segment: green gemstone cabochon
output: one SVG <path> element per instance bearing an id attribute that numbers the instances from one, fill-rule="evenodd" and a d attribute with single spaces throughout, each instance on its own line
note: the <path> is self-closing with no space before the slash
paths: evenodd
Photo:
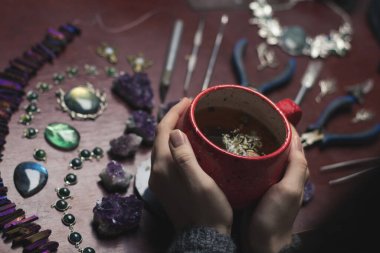
<path id="1" fill-rule="evenodd" d="M 64 123 L 51 123 L 46 127 L 44 132 L 44 136 L 47 142 L 54 147 L 59 149 L 66 150 L 72 150 L 76 148 L 79 144 L 80 140 L 80 134 L 75 128 L 68 124 Z"/>
<path id="2" fill-rule="evenodd" d="M 101 102 L 99 98 L 96 95 L 90 88 L 83 86 L 77 86 L 69 91 L 64 97 L 64 101 L 67 107 L 68 108 L 72 111 L 83 114 L 95 114 L 100 110 Z"/>

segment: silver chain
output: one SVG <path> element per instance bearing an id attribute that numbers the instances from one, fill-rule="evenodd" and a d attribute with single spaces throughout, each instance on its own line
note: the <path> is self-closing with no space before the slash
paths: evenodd
<path id="1" fill-rule="evenodd" d="M 344 11 L 334 4 L 330 2 L 326 5 L 342 18 L 343 22 L 337 30 L 332 30 L 327 34 L 319 34 L 314 37 L 308 36 L 301 27 L 297 26 L 286 27 L 282 27 L 279 21 L 273 15 L 273 7 L 265 0 L 257 0 L 250 3 L 249 8 L 251 9 L 253 17 L 250 19 L 249 23 L 258 26 L 258 33 L 260 37 L 266 40 L 267 44 L 280 46 L 284 51 L 292 55 L 304 55 L 309 56 L 312 58 L 324 58 L 330 55 L 344 56 L 350 49 L 353 30 L 349 17 Z"/>

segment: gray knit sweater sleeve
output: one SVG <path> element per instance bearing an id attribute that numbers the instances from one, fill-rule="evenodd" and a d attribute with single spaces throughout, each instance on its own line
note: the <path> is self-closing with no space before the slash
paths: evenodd
<path id="1" fill-rule="evenodd" d="M 222 234 L 218 233 L 215 229 L 206 227 L 193 227 L 193 228 L 185 230 L 176 237 L 168 251 L 168 253 L 232 253 L 236 251 L 236 247 L 234 243 L 230 237 Z"/>

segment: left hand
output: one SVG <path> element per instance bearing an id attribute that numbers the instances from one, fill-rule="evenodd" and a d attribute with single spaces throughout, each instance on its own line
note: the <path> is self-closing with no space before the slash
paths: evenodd
<path id="1" fill-rule="evenodd" d="M 156 138 L 153 148 L 152 155 L 152 169 L 149 181 L 149 186 L 163 206 L 167 214 L 178 231 L 193 226 L 204 226 L 214 228 L 220 233 L 230 235 L 233 217 L 232 209 L 224 194 L 211 177 L 206 174 L 199 165 L 186 135 L 182 132 L 175 128 L 179 118 L 186 110 L 190 104 L 191 100 L 184 98 L 168 112 L 157 127 Z"/>

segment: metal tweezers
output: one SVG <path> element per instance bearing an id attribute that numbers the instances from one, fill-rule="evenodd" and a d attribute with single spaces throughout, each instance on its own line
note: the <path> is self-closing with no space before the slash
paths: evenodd
<path id="1" fill-rule="evenodd" d="M 357 172 L 338 178 L 329 181 L 329 185 L 334 185 L 342 183 L 352 179 L 363 174 L 376 169 L 380 169 L 380 156 L 378 157 L 371 157 L 353 160 L 341 162 L 329 165 L 323 166 L 320 169 L 320 171 L 331 171 L 337 169 L 349 167 L 354 166 L 370 164 L 370 166 Z"/>

